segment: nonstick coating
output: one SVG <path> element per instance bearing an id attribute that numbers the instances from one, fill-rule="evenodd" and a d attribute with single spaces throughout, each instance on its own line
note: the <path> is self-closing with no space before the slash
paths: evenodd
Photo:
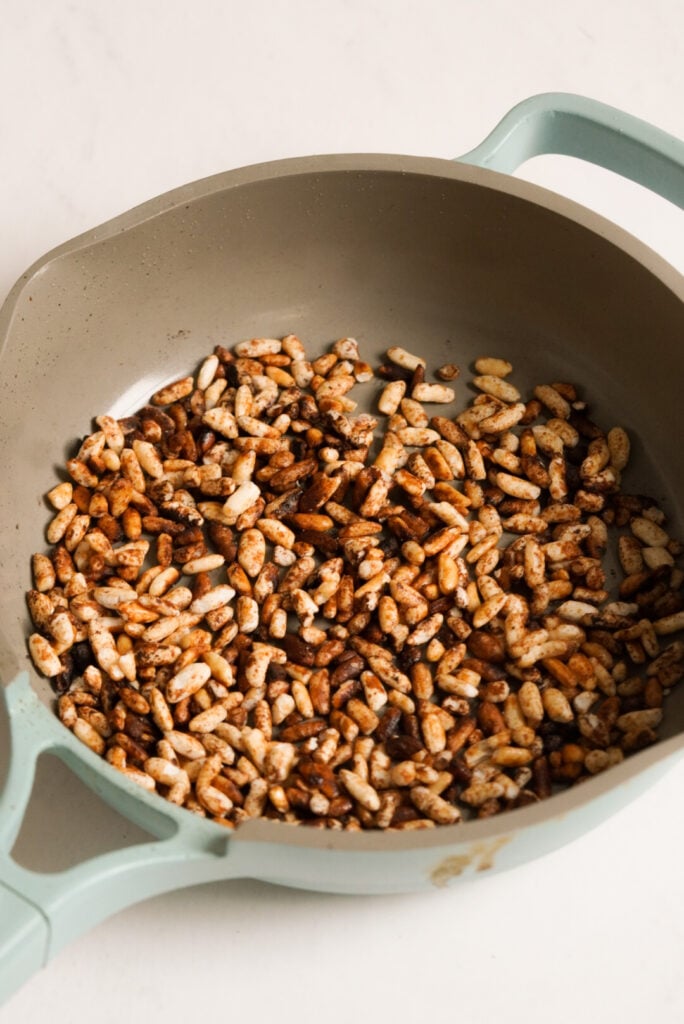
<path id="1" fill-rule="evenodd" d="M 513 380 L 521 390 L 552 379 L 577 381 L 604 429 L 620 424 L 630 431 L 635 456 L 625 486 L 657 496 L 675 522 L 683 493 L 680 427 L 680 395 L 684 369 L 684 289 L 681 277 L 643 246 L 597 216 L 536 187 L 505 176 L 439 160 L 378 156 L 299 159 L 232 172 L 179 189 L 63 246 L 38 263 L 17 284 L 0 317 L 0 434 L 3 444 L 3 485 L 0 489 L 0 679 L 5 684 L 28 663 L 25 640 L 30 630 L 24 595 L 30 585 L 29 556 L 44 547 L 43 533 L 51 512 L 43 498 L 77 440 L 92 429 L 92 417 L 106 411 L 121 416 L 136 410 L 160 384 L 190 372 L 217 342 L 229 346 L 245 337 L 297 333 L 315 356 L 341 335 L 356 336 L 365 359 L 375 364 L 389 345 L 401 345 L 424 356 L 433 370 L 447 360 L 463 367 L 454 414 L 467 402 L 467 369 L 478 354 L 502 355 L 514 364 Z M 684 731 L 684 691 L 670 697 L 664 736 Z M 47 703 L 51 688 L 32 671 L 36 690 Z M 380 384 L 364 388 L 369 404 Z"/>

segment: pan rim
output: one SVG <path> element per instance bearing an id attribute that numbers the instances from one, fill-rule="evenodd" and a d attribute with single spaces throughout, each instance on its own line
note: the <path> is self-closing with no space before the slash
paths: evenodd
<path id="1" fill-rule="evenodd" d="M 180 207 L 221 192 L 268 181 L 313 174 L 350 173 L 391 173 L 455 181 L 507 194 L 570 220 L 614 245 L 636 261 L 684 302 L 684 275 L 648 245 L 614 222 L 574 200 L 539 185 L 511 175 L 446 158 L 383 153 L 343 153 L 291 157 L 248 165 L 216 173 L 181 185 L 144 201 L 57 245 L 36 259 L 18 278 L 8 293 L 0 309 L 0 357 L 4 346 L 4 338 L 10 327 L 13 309 L 23 289 L 52 262 L 126 232 Z"/>

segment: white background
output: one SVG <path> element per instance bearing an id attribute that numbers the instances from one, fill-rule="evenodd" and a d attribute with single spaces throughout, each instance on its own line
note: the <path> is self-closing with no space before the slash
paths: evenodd
<path id="1" fill-rule="evenodd" d="M 0 291 L 5 294 L 19 274 L 48 248 L 144 200 L 187 181 L 239 165 L 313 152 L 377 151 L 452 157 L 475 146 L 512 104 L 545 89 L 574 91 L 612 103 L 684 138 L 684 7 L 679 0 L 429 0 L 241 0 L 119 0 L 112 2 L 5 0 L 0 6 Z M 563 850 L 517 870 L 429 895 L 368 899 L 296 893 L 252 882 L 229 882 L 162 896 L 119 914 L 67 948 L 0 1010 L 0 1022 L 64 1024 L 200 1020 L 357 1021 L 566 1022 L 672 1022 L 684 1020 L 684 868 L 682 856 L 684 765 L 679 765 L 645 797 L 597 830 Z M 542 159 L 520 173 L 590 204 L 631 230 L 684 270 L 684 217 L 665 204 L 573 161 Z"/>

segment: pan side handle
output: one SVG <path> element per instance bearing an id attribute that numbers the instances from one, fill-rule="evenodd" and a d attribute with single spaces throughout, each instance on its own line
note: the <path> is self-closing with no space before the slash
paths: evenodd
<path id="1" fill-rule="evenodd" d="M 576 157 L 615 172 L 645 187 L 684 209 L 684 142 L 645 121 L 595 100 L 569 93 L 544 93 L 526 99 L 511 109 L 487 137 L 475 148 L 457 159 L 462 162 L 510 174 L 525 161 L 537 155 L 554 154 Z"/>
<path id="2" fill-rule="evenodd" d="M 45 963 L 48 943 L 48 923 L 40 910 L 0 881 L 0 1005 Z"/>
<path id="3" fill-rule="evenodd" d="M 39 751 L 32 757 L 27 757 L 26 743 L 18 742 L 12 734 L 10 739 L 11 753 L 4 785 L 0 797 L 0 1005 L 38 969 L 46 962 L 49 942 L 49 923 L 41 909 L 19 888 L 12 885 L 11 872 L 5 871 L 5 863 L 19 831 L 33 783 L 35 764 Z"/>
<path id="4" fill-rule="evenodd" d="M 181 887 L 243 875 L 226 831 L 160 800 L 112 772 L 111 768 L 79 743 L 38 700 L 24 671 L 7 687 L 0 686 L 0 704 L 4 704 L 10 728 L 9 766 L 0 795 L 0 1005 L 66 944 L 112 914 L 145 898 Z M 150 833 L 150 841 L 100 854 L 65 870 L 50 873 L 28 870 L 11 856 L 31 794 L 38 757 L 45 752 L 56 755 L 109 804 Z"/>

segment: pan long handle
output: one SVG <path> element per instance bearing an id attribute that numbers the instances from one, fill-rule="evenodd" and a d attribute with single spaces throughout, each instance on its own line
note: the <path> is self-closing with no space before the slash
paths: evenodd
<path id="1" fill-rule="evenodd" d="M 167 804 L 114 773 L 109 765 L 85 748 L 38 700 L 24 671 L 7 687 L 0 686 L 0 703 L 4 704 L 10 727 L 10 764 L 0 796 L 0 1004 L 65 944 L 113 913 L 147 897 L 192 884 L 249 874 L 236 866 L 244 855 L 242 844 L 229 843 L 228 833 L 184 810 Z M 28 870 L 11 856 L 31 794 L 37 759 L 43 752 L 56 755 L 107 802 L 150 834 L 150 841 L 104 853 L 62 871 L 44 873 Z"/>
<path id="2" fill-rule="evenodd" d="M 458 159 L 462 162 L 510 174 L 525 161 L 537 155 L 556 154 L 576 157 L 613 171 L 642 185 L 684 209 L 684 142 L 640 119 L 597 101 L 577 95 L 564 93 L 545 93 L 528 98 L 511 109 L 481 144 Z"/>

